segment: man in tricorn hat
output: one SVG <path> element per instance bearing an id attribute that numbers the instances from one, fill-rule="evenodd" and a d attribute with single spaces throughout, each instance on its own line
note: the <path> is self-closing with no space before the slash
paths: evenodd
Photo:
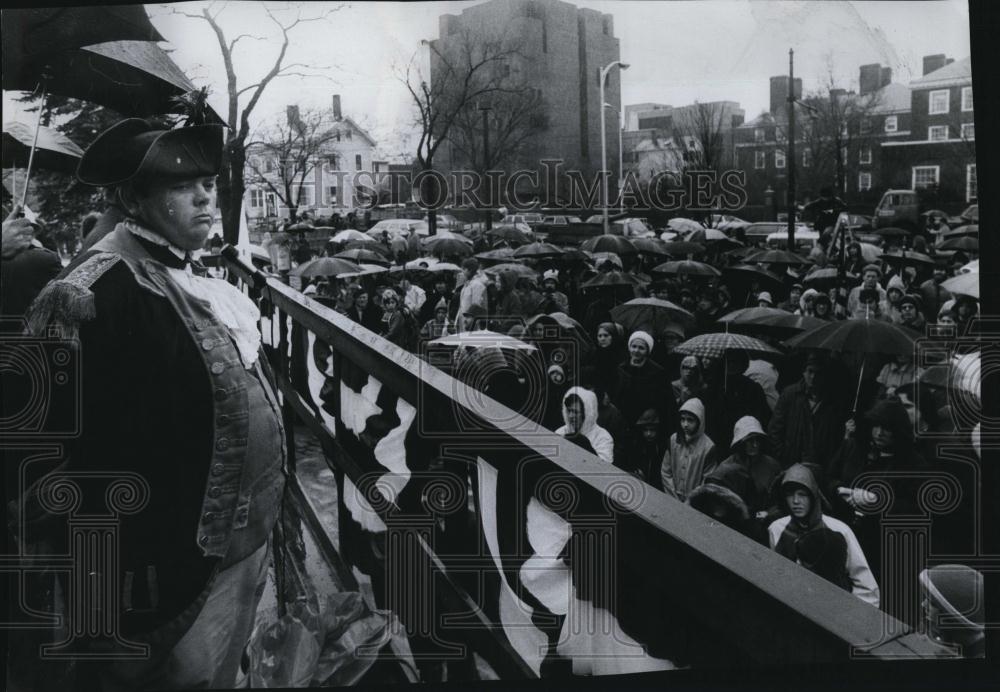
<path id="1" fill-rule="evenodd" d="M 112 660 L 108 650 L 98 672 L 104 689 L 233 687 L 269 562 L 268 539 L 278 514 L 285 481 L 283 433 L 275 394 L 261 367 L 257 307 L 234 286 L 205 276 L 190 254 L 203 246 L 213 222 L 224 138 L 221 125 L 193 125 L 164 131 L 134 117 L 118 123 L 98 136 L 82 157 L 77 174 L 81 183 L 107 187 L 127 216 L 43 290 L 28 312 L 29 328 L 35 335 L 60 330 L 64 338 L 76 341 L 80 357 L 79 437 L 70 443 L 63 466 L 25 491 L 21 507 L 29 526 L 22 526 L 22 536 L 36 535 L 45 527 L 52 542 L 65 541 L 67 527 L 51 514 L 51 478 L 107 477 L 107 484 L 125 482 L 138 500 L 127 510 L 114 507 L 112 491 L 98 483 L 82 484 L 81 512 L 118 512 L 117 574 L 102 574 L 117 601 L 111 611 L 120 641 L 148 644 L 149 658 Z M 76 623 L 70 610 L 70 629 L 83 629 L 87 623 Z"/>

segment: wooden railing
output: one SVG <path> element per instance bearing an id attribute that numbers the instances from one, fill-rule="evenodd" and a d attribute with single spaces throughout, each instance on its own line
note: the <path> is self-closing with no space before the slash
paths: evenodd
<path id="1" fill-rule="evenodd" d="M 327 559 L 349 584 L 360 570 L 373 571 L 365 542 L 349 541 L 344 532 L 350 521 L 343 499 L 346 488 L 355 487 L 376 511 L 391 538 L 383 542 L 375 571 L 384 568 L 386 588 L 375 596 L 399 614 L 416 651 L 447 659 L 478 654 L 504 679 L 535 677 L 536 672 L 511 644 L 493 605 L 497 567 L 483 547 L 481 507 L 467 508 L 465 488 L 475 490 L 476 459 L 504 468 L 530 461 L 538 476 L 556 476 L 571 487 L 579 500 L 553 510 L 573 524 L 574 536 L 595 523 L 579 509 L 601 507 L 598 525 L 610 531 L 610 545 L 588 548 L 587 540 L 575 541 L 570 563 L 578 571 L 595 566 L 612 581 L 613 589 L 594 603 L 613 612 L 631 636 L 657 656 L 693 666 L 800 663 L 943 656 L 944 650 L 923 635 L 766 548 L 668 496 L 637 481 L 556 434 L 540 428 L 414 355 L 398 348 L 340 314 L 303 295 L 273 277 L 260 284 L 250 291 L 280 336 L 269 361 L 282 395 L 289 435 L 294 434 L 294 421 L 302 421 L 319 440 L 337 481 L 341 536 L 327 535 L 308 495 L 292 478 L 296 508 L 316 534 Z M 418 411 L 406 441 L 408 466 L 414 470 L 409 483 L 428 489 L 413 501 L 400 496 L 382 501 L 377 488 L 387 470 L 367 457 L 369 451 L 345 425 L 341 392 L 346 373 L 360 374 Z M 332 365 L 325 389 L 334 394 L 321 403 L 306 384 L 309 335 L 328 347 Z M 448 517 L 436 516 L 426 497 L 435 481 L 456 481 L 463 499 Z M 249 287 L 254 283 L 246 268 L 231 263 L 231 268 Z M 444 459 L 443 464 L 424 464 L 429 459 Z"/>

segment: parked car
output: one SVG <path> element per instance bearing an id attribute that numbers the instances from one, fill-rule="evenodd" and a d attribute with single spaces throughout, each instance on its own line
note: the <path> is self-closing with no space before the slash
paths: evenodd
<path id="1" fill-rule="evenodd" d="M 920 208 L 919 199 L 916 190 L 889 189 L 885 192 L 875 209 L 874 218 L 875 228 L 896 227 L 914 231 L 921 227 Z"/>
<path id="2" fill-rule="evenodd" d="M 949 217 L 945 220 L 947 224 L 951 229 L 970 224 L 978 224 L 979 220 L 978 209 L 978 204 L 972 204 L 964 210 L 961 214 L 956 217 Z"/>
<path id="3" fill-rule="evenodd" d="M 787 233 L 787 222 L 759 222 L 754 223 L 747 227 L 745 233 L 746 243 L 752 243 L 756 241 L 765 240 L 771 235 L 777 233 Z M 796 225 L 796 235 L 801 231 L 812 232 L 810 228 L 804 224 L 800 223 Z"/>
<path id="4" fill-rule="evenodd" d="M 802 254 L 807 254 L 819 241 L 820 233 L 810 229 L 803 227 L 795 229 L 795 239 L 794 237 L 796 251 Z M 766 241 L 766 247 L 769 249 L 788 249 L 788 238 L 787 229 L 783 229 L 782 231 L 773 233 L 767 236 Z"/>
<path id="5" fill-rule="evenodd" d="M 428 235 L 428 227 L 426 222 L 412 219 L 385 219 L 377 223 L 368 230 L 367 234 L 377 238 L 384 231 L 388 231 L 390 235 L 408 235 L 415 230 L 420 235 Z"/>
<path id="6" fill-rule="evenodd" d="M 567 225 L 575 223 L 581 223 L 581 219 L 575 216 L 557 215 L 553 215 L 551 216 L 545 216 L 541 222 L 542 224 L 557 225 Z"/>

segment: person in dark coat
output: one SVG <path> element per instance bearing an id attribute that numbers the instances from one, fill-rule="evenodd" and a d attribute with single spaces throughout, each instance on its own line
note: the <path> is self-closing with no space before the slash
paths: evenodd
<path id="1" fill-rule="evenodd" d="M 661 474 L 662 460 L 668 448 L 668 439 L 663 433 L 663 426 L 655 409 L 647 409 L 633 425 L 637 434 L 633 436 L 634 441 L 627 456 L 621 459 L 616 457 L 616 465 L 630 472 L 659 490 L 663 490 Z"/>
<path id="2" fill-rule="evenodd" d="M 615 391 L 618 377 L 618 368 L 627 355 L 626 341 L 624 331 L 619 324 L 612 322 L 603 322 L 597 328 L 595 337 L 596 347 L 590 356 L 588 365 L 593 368 L 595 379 L 600 382 L 607 391 L 611 392 Z"/>
<path id="3" fill-rule="evenodd" d="M 823 469 L 839 446 L 844 430 L 844 424 L 850 414 L 848 405 L 838 393 L 831 379 L 825 376 L 831 371 L 831 365 L 824 357 L 812 353 L 807 360 L 801 381 L 785 388 L 780 395 L 767 429 L 770 448 L 783 467 L 787 468 L 795 463 L 810 463 Z"/>
<path id="4" fill-rule="evenodd" d="M 775 501 L 774 484 L 783 471 L 777 460 L 763 452 L 767 439 L 759 420 L 751 416 L 745 416 L 737 421 L 734 427 L 731 454 L 706 475 L 705 482 L 716 483 L 733 491 L 743 500 L 757 527 L 758 540 L 762 538 L 767 526 L 784 512 Z"/>
<path id="5" fill-rule="evenodd" d="M 612 400 L 622 413 L 626 421 L 634 424 L 647 409 L 654 409 L 658 414 L 661 422 L 663 433 L 668 435 L 676 429 L 678 408 L 673 396 L 669 381 L 663 368 L 649 357 L 653 347 L 653 339 L 647 332 L 635 331 L 628 340 L 629 357 L 619 366 L 617 388 Z"/>
<path id="6" fill-rule="evenodd" d="M 223 126 L 199 124 L 161 131 L 142 119 L 123 120 L 98 136 L 83 155 L 76 175 L 83 184 L 112 186 L 128 217 L 44 288 L 27 312 L 29 330 L 37 336 L 59 333 L 79 351 L 79 390 L 65 393 L 80 417 L 77 436 L 67 441 L 63 465 L 23 491 L 14 529 L 22 541 L 47 540 L 56 554 L 73 554 L 66 540 L 73 516 L 114 516 L 117 542 L 108 574 L 95 562 L 89 575 L 77 575 L 110 595 L 98 612 L 102 622 L 115 622 L 115 639 L 100 639 L 100 649 L 76 654 L 96 657 L 94 673 L 103 689 L 233 687 L 267 573 L 269 538 L 278 516 L 285 483 L 284 433 L 275 391 L 261 367 L 260 313 L 255 304 L 232 284 L 205 276 L 189 254 L 203 246 L 211 227 L 224 143 Z M 63 478 L 77 489 L 79 505 L 69 515 L 54 513 L 49 480 Z M 65 614 L 70 631 L 100 631 L 91 611 L 77 602 Z M 129 658 L 124 642 L 144 641 L 150 647 L 143 659 Z"/>
<path id="7" fill-rule="evenodd" d="M 706 432 L 721 450 L 729 449 L 734 428 L 737 421 L 745 416 L 752 416 L 764 425 L 768 424 L 772 414 L 763 390 L 760 385 L 744 374 L 749 364 L 748 356 L 742 351 L 730 350 L 710 368 L 709 384 L 703 391 L 706 408 Z"/>
<path id="8" fill-rule="evenodd" d="M 62 271 L 63 267 L 58 254 L 43 247 L 41 243 L 32 238 L 26 248 L 9 257 L 5 256 L 0 264 L 0 314 L 8 318 L 24 316 L 30 304 L 46 285 Z M 24 224 L 28 224 L 27 220 L 20 219 Z"/>
<path id="9" fill-rule="evenodd" d="M 449 290 L 447 282 L 441 275 L 434 278 L 432 293 L 428 294 L 419 309 L 417 317 L 420 324 L 426 324 L 426 322 L 434 318 L 437 307 L 442 299 L 450 306 L 453 298 L 453 292 Z"/>
<path id="10" fill-rule="evenodd" d="M 348 309 L 347 314 L 352 320 L 360 324 L 371 331 L 379 333 L 382 324 L 383 310 L 380 306 L 374 304 L 369 295 L 363 288 L 357 286 L 352 306 Z"/>

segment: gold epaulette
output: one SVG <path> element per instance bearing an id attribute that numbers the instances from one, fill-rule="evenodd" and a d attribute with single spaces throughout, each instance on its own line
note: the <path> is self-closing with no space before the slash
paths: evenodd
<path id="1" fill-rule="evenodd" d="M 63 277 L 48 283 L 32 303 L 27 313 L 28 332 L 36 336 L 50 335 L 53 329 L 58 330 L 59 338 L 73 340 L 78 339 L 79 323 L 96 317 L 95 298 L 91 288 L 98 279 L 122 259 L 117 253 L 96 253 L 82 262 Z"/>

